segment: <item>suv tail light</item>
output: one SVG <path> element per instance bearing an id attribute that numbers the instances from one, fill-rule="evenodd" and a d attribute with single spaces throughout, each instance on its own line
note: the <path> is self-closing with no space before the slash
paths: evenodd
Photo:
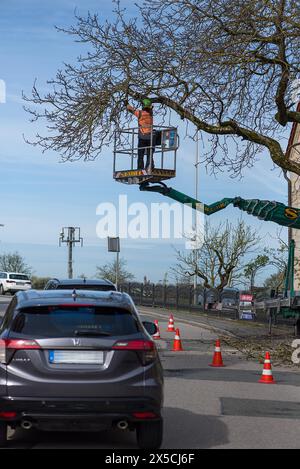
<path id="1" fill-rule="evenodd" d="M 5 364 L 7 364 L 9 360 L 8 359 L 7 352 L 9 351 L 14 353 L 15 351 L 20 350 L 30 350 L 39 349 L 41 348 L 38 343 L 34 340 L 26 339 L 3 339 L 5 340 L 0 340 L 0 363 Z"/>
<path id="2" fill-rule="evenodd" d="M 0 418 L 7 419 L 12 419 L 16 417 L 17 415 L 17 413 L 16 412 L 4 411 L 2 412 L 0 412 Z"/>
<path id="3" fill-rule="evenodd" d="M 137 352 L 138 355 L 144 367 L 145 366 L 151 363 L 156 360 L 157 354 L 157 350 L 155 345 L 153 341 L 149 340 L 134 340 L 130 341 L 120 341 L 116 342 L 112 348 L 114 350 L 118 350 L 133 351 Z"/>
<path id="4" fill-rule="evenodd" d="M 132 414 L 134 418 L 139 419 L 145 420 L 148 419 L 155 419 L 159 416 L 155 413 L 150 411 L 144 411 L 142 412 L 136 412 Z"/>

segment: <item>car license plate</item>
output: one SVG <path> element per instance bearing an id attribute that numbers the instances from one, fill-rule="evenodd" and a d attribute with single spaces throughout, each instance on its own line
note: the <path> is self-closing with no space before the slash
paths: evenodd
<path id="1" fill-rule="evenodd" d="M 19 286 L 23 286 L 23 283 L 21 282 L 17 282 L 16 285 Z"/>
<path id="2" fill-rule="evenodd" d="M 53 364 L 72 364 L 81 365 L 79 364 L 88 365 L 103 365 L 104 361 L 104 353 L 101 351 L 67 351 L 53 350 L 49 352 L 49 362 Z"/>

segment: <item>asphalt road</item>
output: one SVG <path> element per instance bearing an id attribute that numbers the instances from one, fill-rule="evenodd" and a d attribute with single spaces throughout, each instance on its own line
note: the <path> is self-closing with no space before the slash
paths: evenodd
<path id="1" fill-rule="evenodd" d="M 8 305 L 11 300 L 12 297 L 10 296 L 1 296 L 0 294 L 0 319 L 3 316 Z"/>
<path id="2" fill-rule="evenodd" d="M 258 383 L 262 370 L 261 364 L 247 361 L 236 351 L 223 347 L 222 351 L 226 368 L 214 369 L 208 366 L 212 359 L 215 340 L 220 332 L 210 328 L 207 324 L 203 326 L 193 321 L 192 325 L 177 319 L 175 314 L 175 325 L 180 328 L 184 352 L 171 352 L 173 334 L 166 332 L 167 323 L 163 317 L 157 317 L 157 312 L 148 310 L 143 312 L 145 318 L 159 320 L 162 340 L 158 341 L 161 357 L 165 372 L 165 401 L 164 414 L 165 428 L 163 449 L 231 448 L 299 448 L 300 399 L 300 377 L 299 368 L 277 368 L 273 370 L 277 384 L 270 386 L 263 385 Z M 11 435 L 9 448 L 75 448 L 136 449 L 134 433 L 120 431 L 116 430 L 97 434 L 89 433 L 62 433 L 56 434 L 19 430 Z"/>

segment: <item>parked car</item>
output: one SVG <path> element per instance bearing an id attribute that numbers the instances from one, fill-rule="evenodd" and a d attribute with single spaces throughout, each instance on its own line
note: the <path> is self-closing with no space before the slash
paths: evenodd
<path id="1" fill-rule="evenodd" d="M 31 281 L 29 276 L 21 273 L 9 272 L 0 272 L 0 295 L 4 295 L 7 293 L 13 294 L 19 291 L 26 291 L 31 289 Z"/>
<path id="2" fill-rule="evenodd" d="M 135 431 L 139 448 L 156 450 L 162 444 L 163 422 L 161 414 L 163 395 L 163 371 L 154 340 L 150 337 L 158 331 L 154 323 L 141 321 L 133 301 L 127 294 L 116 292 L 98 292 L 78 291 L 74 294 L 68 290 L 42 291 L 17 292 L 9 305 L 0 328 L 0 446 L 5 447 L 7 442 L 7 427 L 28 429 L 33 428 L 46 431 L 101 431 L 112 427 Z"/>
<path id="3" fill-rule="evenodd" d="M 53 278 L 48 281 L 45 287 L 45 290 L 56 289 L 64 289 L 73 290 L 75 289 L 101 291 L 116 291 L 116 288 L 114 284 L 108 280 L 104 279 L 63 279 L 59 279 Z"/>

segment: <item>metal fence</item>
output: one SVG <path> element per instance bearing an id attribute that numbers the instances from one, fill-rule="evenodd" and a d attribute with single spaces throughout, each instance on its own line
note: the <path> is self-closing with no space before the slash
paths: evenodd
<path id="1" fill-rule="evenodd" d="M 152 307 L 158 307 L 175 310 L 184 310 L 214 317 L 222 318 L 239 319 L 239 302 L 234 296 L 224 290 L 221 295 L 216 289 L 205 289 L 200 286 L 195 289 L 189 285 L 173 285 L 133 283 L 126 283 L 119 286 L 120 291 L 127 293 L 131 296 L 136 305 Z M 259 323 L 270 323 L 270 317 L 264 309 L 255 308 L 255 317 L 252 319 Z M 295 320 L 278 317 L 271 320 L 273 324 L 282 325 L 294 326 Z M 233 303 L 229 306 L 228 307 L 228 303 Z M 227 301 L 231 298 L 233 301 Z"/>
<path id="2" fill-rule="evenodd" d="M 188 285 L 171 285 L 153 284 L 133 283 L 121 284 L 119 290 L 129 294 L 137 305 L 155 307 L 170 308 L 168 309 L 193 311 L 201 313 L 205 312 L 212 315 L 222 317 L 230 317 L 234 319 L 238 319 L 238 304 L 231 307 L 222 308 L 222 303 L 220 303 L 220 295 L 218 291 L 213 289 L 207 290 L 202 287 L 195 288 Z"/>

